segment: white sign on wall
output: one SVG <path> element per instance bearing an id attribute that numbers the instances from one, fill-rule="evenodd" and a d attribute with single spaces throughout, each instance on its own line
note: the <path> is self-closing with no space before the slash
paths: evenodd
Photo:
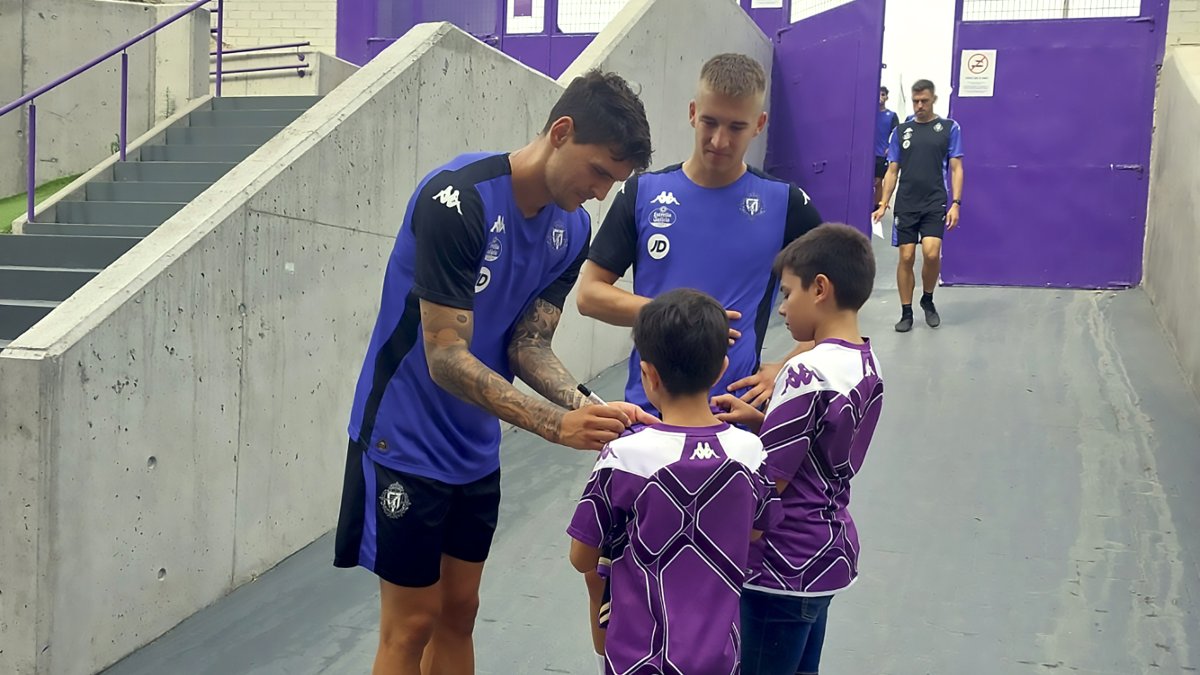
<path id="1" fill-rule="evenodd" d="M 957 93 L 958 97 L 992 97 L 994 93 L 997 49 L 988 50 L 962 50 L 961 55 L 959 87 Z"/>
<path id="2" fill-rule="evenodd" d="M 781 8 L 783 7 L 783 0 L 751 0 L 751 9 L 758 9 Z"/>

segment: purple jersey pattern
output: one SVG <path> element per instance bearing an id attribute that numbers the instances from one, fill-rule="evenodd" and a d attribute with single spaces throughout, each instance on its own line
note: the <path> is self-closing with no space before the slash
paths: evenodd
<path id="1" fill-rule="evenodd" d="M 857 577 L 859 543 L 855 524 L 849 512 L 850 482 L 861 468 L 881 412 L 884 381 L 870 343 L 858 345 L 838 340 L 825 340 L 811 350 L 790 359 L 779 374 L 760 436 L 767 452 L 767 477 L 789 483 L 780 495 L 784 519 L 753 546 L 748 587 L 767 592 L 806 596 L 828 595 L 849 587 Z"/>
<path id="2" fill-rule="evenodd" d="M 765 455 L 761 441 L 753 435 L 725 424 L 696 429 L 659 424 L 612 442 L 602 451 L 567 531 L 576 540 L 595 547 L 624 543 L 613 550 L 610 577 L 612 604 L 606 643 L 607 672 L 623 675 L 674 674 L 700 675 L 736 673 L 739 661 L 739 599 L 748 563 L 752 530 L 768 530 L 781 516 L 773 489 L 763 472 Z"/>

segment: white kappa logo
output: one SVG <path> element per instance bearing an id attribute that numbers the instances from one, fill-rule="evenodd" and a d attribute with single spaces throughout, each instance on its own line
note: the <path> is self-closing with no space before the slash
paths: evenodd
<path id="1" fill-rule="evenodd" d="M 652 200 L 651 203 L 665 205 L 680 205 L 680 203 L 673 194 L 673 192 L 663 191 Z"/>
<path id="2" fill-rule="evenodd" d="M 717 457 L 716 453 L 707 442 L 701 442 L 696 445 L 690 458 L 692 460 L 708 460 Z"/>
<path id="3" fill-rule="evenodd" d="M 503 233 L 505 230 L 505 224 L 504 220 L 502 216 L 497 216 L 497 218 L 490 230 L 491 233 Z"/>
<path id="4" fill-rule="evenodd" d="M 461 216 L 462 214 L 460 203 L 460 192 L 452 186 L 447 186 L 433 197 L 434 199 L 449 208 L 454 208 Z"/>

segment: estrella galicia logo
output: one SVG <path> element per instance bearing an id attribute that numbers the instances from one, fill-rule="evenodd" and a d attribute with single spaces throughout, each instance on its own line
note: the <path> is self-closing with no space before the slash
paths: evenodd
<path id="1" fill-rule="evenodd" d="M 493 237 L 485 252 L 484 259 L 487 262 L 493 262 L 500 258 L 503 248 L 502 243 L 499 237 Z"/>
<path id="2" fill-rule="evenodd" d="M 661 206 L 652 211 L 650 215 L 650 223 L 653 227 L 662 229 L 669 227 L 676 222 L 676 215 L 674 211 L 665 206 Z"/>

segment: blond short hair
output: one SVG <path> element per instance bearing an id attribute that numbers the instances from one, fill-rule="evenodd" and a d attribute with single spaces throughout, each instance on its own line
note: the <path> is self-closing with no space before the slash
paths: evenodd
<path id="1" fill-rule="evenodd" d="M 746 55 L 734 53 L 725 53 L 714 56 L 706 62 L 701 71 L 701 82 L 707 85 L 713 92 L 735 98 L 743 98 L 751 96 L 761 96 L 765 94 L 766 84 L 765 71 L 760 63 Z"/>

